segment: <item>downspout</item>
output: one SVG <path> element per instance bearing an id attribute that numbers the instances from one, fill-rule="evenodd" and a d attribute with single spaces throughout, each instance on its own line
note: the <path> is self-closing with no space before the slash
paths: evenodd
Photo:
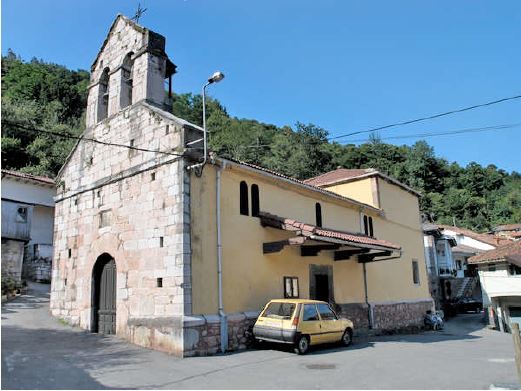
<path id="1" fill-rule="evenodd" d="M 373 310 L 372 305 L 369 303 L 368 296 L 367 273 L 366 266 L 366 262 L 363 262 L 363 274 L 364 282 L 365 302 L 366 303 L 368 310 L 368 321 L 369 329 L 373 329 Z"/>
<path id="2" fill-rule="evenodd" d="M 224 161 L 221 166 L 217 169 L 216 176 L 216 219 L 217 241 L 217 263 L 218 285 L 218 314 L 220 318 L 220 324 L 221 352 L 223 353 L 226 351 L 228 343 L 228 331 L 226 315 L 224 311 L 223 300 L 222 277 L 222 249 L 221 226 L 221 204 L 220 200 L 221 196 L 221 173 L 225 166 Z"/>

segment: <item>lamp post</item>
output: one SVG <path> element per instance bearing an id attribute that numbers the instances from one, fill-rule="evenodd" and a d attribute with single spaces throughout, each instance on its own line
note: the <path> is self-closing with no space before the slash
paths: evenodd
<path id="1" fill-rule="evenodd" d="M 203 109 L 202 107 L 203 114 L 202 112 L 203 118 L 203 143 L 204 157 L 203 161 L 200 166 L 202 170 L 207 161 L 208 136 L 206 125 L 206 88 L 210 85 L 218 82 L 224 79 L 224 75 L 221 71 L 217 71 L 210 77 L 204 85 L 202 89 L 202 103 Z"/>

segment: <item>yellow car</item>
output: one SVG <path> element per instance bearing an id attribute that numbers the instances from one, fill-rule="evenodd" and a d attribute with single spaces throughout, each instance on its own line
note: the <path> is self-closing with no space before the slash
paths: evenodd
<path id="1" fill-rule="evenodd" d="M 266 341 L 290 344 L 294 345 L 296 354 L 305 354 L 311 345 L 340 342 L 345 346 L 351 345 L 353 333 L 353 324 L 350 320 L 339 318 L 328 303 L 322 301 L 301 299 L 276 299 L 267 303 L 257 320 L 253 328 L 253 335 L 256 341 Z"/>

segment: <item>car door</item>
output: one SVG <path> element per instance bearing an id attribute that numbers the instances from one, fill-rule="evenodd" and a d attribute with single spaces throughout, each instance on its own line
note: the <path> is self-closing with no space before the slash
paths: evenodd
<path id="1" fill-rule="evenodd" d="M 303 304 L 302 315 L 302 320 L 299 326 L 299 330 L 301 334 L 310 335 L 310 344 L 316 344 L 322 341 L 321 327 L 321 323 L 316 306 L 314 303 Z"/>
<path id="2" fill-rule="evenodd" d="M 319 303 L 317 306 L 321 322 L 322 342 L 338 342 L 342 338 L 343 330 L 342 322 L 338 320 L 337 316 L 327 303 Z"/>

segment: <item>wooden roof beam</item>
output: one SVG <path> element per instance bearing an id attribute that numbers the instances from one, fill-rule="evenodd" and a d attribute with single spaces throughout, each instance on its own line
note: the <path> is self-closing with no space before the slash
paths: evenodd
<path id="1" fill-rule="evenodd" d="M 291 245 L 302 245 L 306 241 L 307 237 L 301 237 L 297 236 L 297 237 L 290 238 L 285 240 L 271 242 L 267 242 L 263 243 L 263 254 L 269 254 L 279 252 L 286 246 Z"/>
<path id="2" fill-rule="evenodd" d="M 334 256 L 334 261 L 348 260 L 349 259 L 354 255 L 364 254 L 369 252 L 371 250 L 367 248 L 359 248 L 361 249 L 345 250 L 339 251 L 335 251 Z"/>

